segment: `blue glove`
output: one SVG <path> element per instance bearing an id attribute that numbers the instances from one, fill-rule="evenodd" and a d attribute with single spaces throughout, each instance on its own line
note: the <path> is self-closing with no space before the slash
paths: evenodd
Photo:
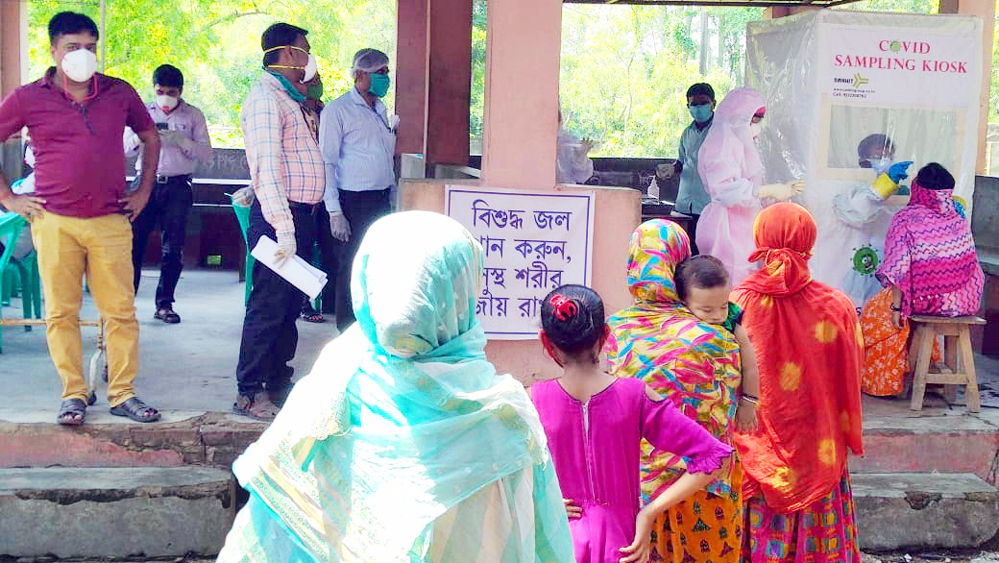
<path id="1" fill-rule="evenodd" d="M 908 167 L 914 162 L 911 161 L 904 161 L 893 164 L 888 170 L 887 173 L 890 179 L 897 185 L 902 180 L 908 178 L 907 171 Z"/>

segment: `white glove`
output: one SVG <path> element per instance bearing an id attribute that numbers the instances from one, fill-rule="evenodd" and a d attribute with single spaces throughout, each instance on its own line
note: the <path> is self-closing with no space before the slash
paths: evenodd
<path id="1" fill-rule="evenodd" d="M 167 144 L 176 145 L 186 151 L 190 151 L 193 145 L 193 142 L 185 136 L 182 132 L 174 130 L 166 130 L 160 132 L 161 141 Z"/>
<path id="2" fill-rule="evenodd" d="M 171 130 L 160 130 L 159 134 L 161 142 L 171 144 L 177 144 L 181 134 L 177 131 Z"/>
<path id="3" fill-rule="evenodd" d="M 242 207 L 251 207 L 255 200 L 255 194 L 251 188 L 248 186 L 238 190 L 232 194 L 231 198 L 233 203 Z"/>
<path id="4" fill-rule="evenodd" d="M 281 231 L 277 232 L 277 249 L 275 253 L 275 264 L 279 266 L 284 262 L 296 254 L 297 250 L 297 246 L 295 238 L 295 230 L 289 231 Z"/>
<path id="5" fill-rule="evenodd" d="M 330 215 L 330 225 L 333 236 L 342 243 L 348 242 L 351 234 L 350 224 L 342 212 L 332 212 Z"/>
<path id="6" fill-rule="evenodd" d="M 758 188 L 757 194 L 760 199 L 773 199 L 781 201 L 788 200 L 802 193 L 804 189 L 804 182 L 799 180 L 790 183 L 772 184 L 763 185 Z"/>

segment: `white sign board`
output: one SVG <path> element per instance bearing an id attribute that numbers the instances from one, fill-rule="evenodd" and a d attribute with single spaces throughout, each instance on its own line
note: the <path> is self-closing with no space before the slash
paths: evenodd
<path id="1" fill-rule="evenodd" d="M 553 289 L 568 283 L 590 285 L 592 252 L 594 191 L 546 192 L 448 186 L 446 190 L 446 213 L 466 227 L 483 246 L 485 266 L 476 312 L 488 338 L 501 340 L 536 339 L 540 324 L 540 301 Z"/>
<path id="2" fill-rule="evenodd" d="M 974 40 L 960 40 L 948 29 L 933 30 L 900 27 L 888 28 L 860 25 L 830 25 L 825 28 L 829 40 L 821 43 L 823 50 L 819 55 L 827 77 L 820 77 L 820 84 L 833 98 L 846 101 L 939 108 L 968 106 L 969 92 L 977 93 L 980 88 L 980 66 L 981 42 Z"/>

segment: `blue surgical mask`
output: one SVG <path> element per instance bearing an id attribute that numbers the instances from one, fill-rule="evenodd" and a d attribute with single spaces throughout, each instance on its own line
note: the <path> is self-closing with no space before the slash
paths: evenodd
<path id="1" fill-rule="evenodd" d="M 700 104 L 698 105 L 693 105 L 689 106 L 690 113 L 695 122 L 700 123 L 704 123 L 710 120 L 713 114 L 713 110 L 710 104 Z"/>
<path id="2" fill-rule="evenodd" d="M 866 159 L 870 164 L 872 169 L 879 175 L 886 172 L 892 166 L 893 162 L 890 157 L 883 157 L 879 158 L 870 158 Z"/>
<path id="3" fill-rule="evenodd" d="M 374 96 L 380 98 L 385 96 L 390 86 L 390 77 L 386 74 L 370 74 L 371 83 L 368 92 Z"/>

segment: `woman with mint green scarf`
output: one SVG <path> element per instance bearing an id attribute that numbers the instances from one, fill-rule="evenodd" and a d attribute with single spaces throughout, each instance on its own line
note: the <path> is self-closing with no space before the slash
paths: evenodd
<path id="1" fill-rule="evenodd" d="M 274 423 L 232 466 L 240 484 L 250 492 L 250 501 L 239 513 L 218 561 L 326 562 L 331 561 L 425 562 L 572 562 L 573 556 L 565 509 L 538 416 L 521 384 L 508 375 L 498 375 L 484 354 L 485 334 L 474 313 L 483 266 L 481 247 L 459 223 L 440 214 L 414 211 L 386 216 L 370 226 L 353 263 L 352 294 L 357 322 L 325 348 L 310 374 L 298 382 Z"/>

